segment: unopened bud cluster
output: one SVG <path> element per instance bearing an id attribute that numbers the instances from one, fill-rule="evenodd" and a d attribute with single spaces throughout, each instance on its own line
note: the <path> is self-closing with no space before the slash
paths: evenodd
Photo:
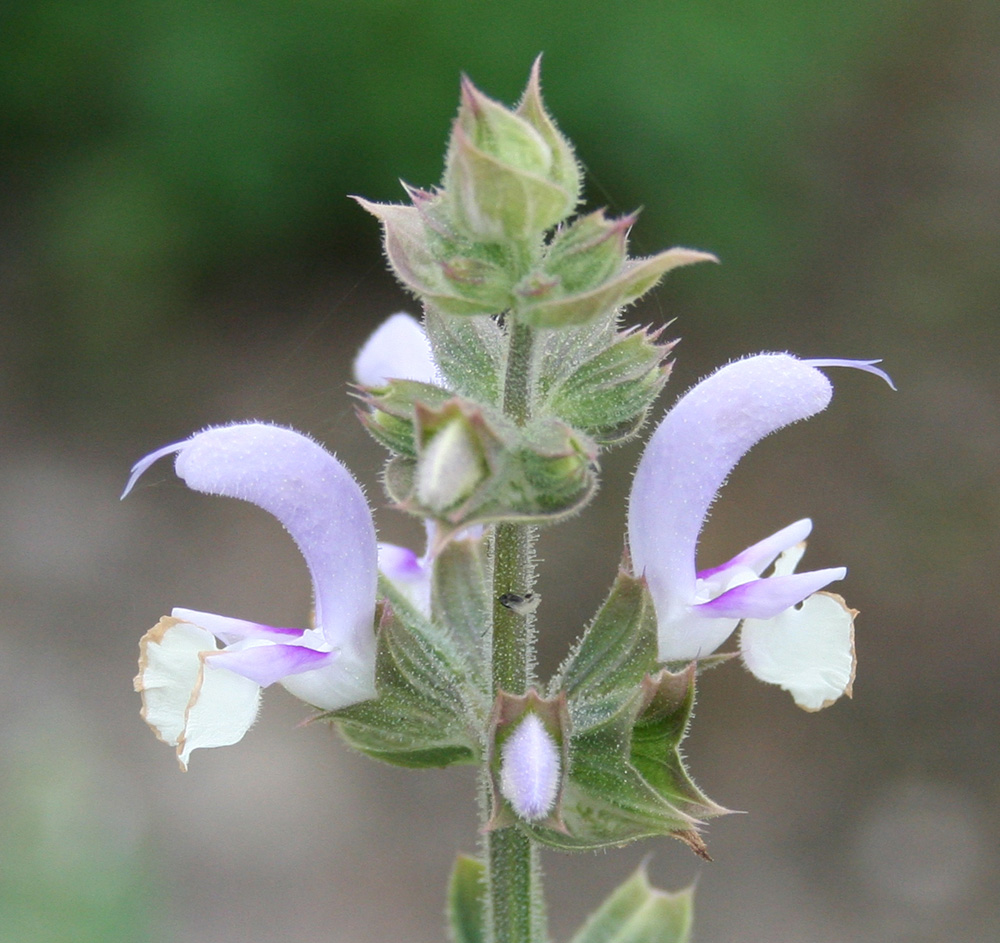
<path id="1" fill-rule="evenodd" d="M 409 205 L 360 203 L 382 222 L 386 256 L 399 279 L 423 304 L 425 327 L 441 372 L 432 384 L 392 378 L 382 386 L 363 390 L 363 419 L 372 434 L 394 454 L 384 478 L 391 497 L 402 507 L 454 528 L 502 520 L 544 523 L 578 511 L 596 491 L 596 461 L 601 447 L 625 440 L 638 430 L 667 377 L 670 347 L 649 331 L 619 328 L 620 310 L 650 290 L 669 269 L 713 257 L 693 250 L 673 249 L 648 258 L 628 258 L 628 233 L 636 217 L 609 218 L 600 210 L 571 219 L 580 199 L 581 173 L 572 149 L 543 106 L 537 61 L 520 104 L 511 110 L 484 95 L 465 78 L 459 112 L 452 129 L 442 186 L 430 191 L 407 186 Z M 513 419 L 504 405 L 509 346 L 504 336 L 517 324 L 540 330 L 530 353 L 531 391 L 525 414 Z"/>

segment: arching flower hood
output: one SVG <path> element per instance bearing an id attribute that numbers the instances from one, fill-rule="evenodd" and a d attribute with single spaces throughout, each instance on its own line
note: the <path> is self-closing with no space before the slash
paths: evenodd
<path id="1" fill-rule="evenodd" d="M 753 545 L 719 567 L 696 572 L 696 543 L 713 499 L 740 458 L 759 440 L 787 425 L 822 411 L 832 398 L 832 386 L 819 366 L 853 366 L 890 379 L 870 361 L 804 361 L 787 354 L 762 354 L 728 364 L 698 384 L 677 402 L 652 435 L 637 469 L 629 501 L 628 537 L 635 573 L 645 575 L 657 613 L 659 656 L 663 661 L 695 659 L 713 653 L 743 620 L 741 646 L 747 666 L 761 678 L 789 689 L 800 705 L 814 709 L 848 691 L 853 674 L 852 619 L 842 601 L 832 609 L 829 602 L 840 597 L 814 593 L 846 575 L 846 567 L 836 567 L 801 573 L 793 572 L 813 524 L 806 518 Z M 772 576 L 761 576 L 774 563 Z M 790 634 L 801 641 L 789 645 Z"/>
<path id="2" fill-rule="evenodd" d="M 122 497 L 128 494 L 139 477 L 158 459 L 176 453 L 175 472 L 193 490 L 247 500 L 274 515 L 294 539 L 308 566 L 314 589 L 315 629 L 280 628 L 188 609 L 175 609 L 144 637 L 136 687 L 143 695 L 144 717 L 162 739 L 176 747 L 183 768 L 193 749 L 238 742 L 256 717 L 260 688 L 278 681 L 299 699 L 329 711 L 374 697 L 375 642 L 373 626 L 377 579 L 376 537 L 371 513 L 361 489 L 341 463 L 316 442 L 292 430 L 261 423 L 242 423 L 205 430 L 184 441 L 156 450 L 136 464 Z"/>

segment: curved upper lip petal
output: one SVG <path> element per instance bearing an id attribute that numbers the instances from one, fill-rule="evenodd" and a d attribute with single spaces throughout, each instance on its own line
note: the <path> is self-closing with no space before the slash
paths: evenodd
<path id="1" fill-rule="evenodd" d="M 818 367 L 847 366 L 871 372 L 892 383 L 887 374 L 873 365 L 879 361 L 803 360 L 781 353 L 766 353 L 730 363 L 696 385 L 668 412 L 647 444 L 633 481 L 628 510 L 628 541 L 635 572 L 645 576 L 656 608 L 661 660 L 672 660 L 710 654 L 735 626 L 735 619 L 772 617 L 844 574 L 843 568 L 746 581 L 726 590 L 726 572 L 739 569 L 759 575 L 780 555 L 804 540 L 812 528 L 809 519 L 800 520 L 741 552 L 723 565 L 696 572 L 695 561 L 697 540 L 713 499 L 741 457 L 757 442 L 776 430 L 824 410 L 832 396 L 832 385 Z M 698 604 L 699 579 L 714 587 L 719 596 Z M 700 617 L 727 621 L 700 626 Z"/>
<path id="2" fill-rule="evenodd" d="M 657 428 L 644 451 L 633 482 L 628 511 L 629 544 L 636 573 L 645 573 L 657 612 L 662 658 L 683 657 L 671 653 L 668 624 L 694 601 L 696 587 L 695 552 L 698 537 L 712 500 L 740 458 L 760 439 L 790 423 L 812 416 L 826 407 L 832 396 L 832 385 L 820 371 L 787 354 L 762 354 L 726 365 L 695 386 L 676 403 Z"/>

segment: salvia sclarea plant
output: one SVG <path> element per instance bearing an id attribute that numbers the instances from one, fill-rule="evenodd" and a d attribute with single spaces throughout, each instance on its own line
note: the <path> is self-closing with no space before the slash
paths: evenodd
<path id="1" fill-rule="evenodd" d="M 832 399 L 829 367 L 849 366 L 889 379 L 872 361 L 804 360 L 787 353 L 761 353 L 723 366 L 678 399 L 650 436 L 631 486 L 624 554 L 605 601 L 547 684 L 534 674 L 535 621 L 544 613 L 534 592 L 536 530 L 581 512 L 596 492 L 601 452 L 639 434 L 669 374 L 671 347 L 658 330 L 622 326 L 622 311 L 674 268 L 714 257 L 681 247 L 638 259 L 627 255 L 632 216 L 609 218 L 602 209 L 577 216 L 582 174 L 572 149 L 542 105 L 537 62 L 519 105 L 509 110 L 464 81 L 439 189 L 407 188 L 408 204 L 359 203 L 381 222 L 389 265 L 422 306 L 423 321 L 396 313 L 375 331 L 354 362 L 360 419 L 389 455 L 382 481 L 391 504 L 426 521 L 426 546 L 417 551 L 378 542 L 369 502 L 347 469 L 321 444 L 291 429 L 254 421 L 210 428 L 139 460 L 124 492 L 160 457 L 174 456 L 176 474 L 193 490 L 250 501 L 277 517 L 300 548 L 313 582 L 315 615 L 310 628 L 275 627 L 212 613 L 176 608 L 143 637 L 137 682 L 145 719 L 186 769 L 193 750 L 235 744 L 255 722 L 262 689 L 277 682 L 338 728 L 349 745 L 379 760 L 415 769 L 474 763 L 481 769 L 482 840 L 477 857 L 459 856 L 448 889 L 449 934 L 454 943 L 538 943 L 547 939 L 538 855 L 541 845 L 568 851 L 599 849 L 653 836 L 674 836 L 707 858 L 700 827 L 725 811 L 696 786 L 680 757 L 700 671 L 735 656 L 759 679 L 786 689 L 802 709 L 819 710 L 852 690 L 854 611 L 825 586 L 845 578 L 844 566 L 796 572 L 812 525 L 808 519 L 789 524 L 718 566 L 696 569 L 696 542 L 713 498 L 744 453 L 768 434 L 822 411 Z M 667 943 L 689 939 L 692 893 L 654 890 L 641 869 L 600 905 L 572 943 Z M 716 652 L 738 630 L 736 652 Z"/>

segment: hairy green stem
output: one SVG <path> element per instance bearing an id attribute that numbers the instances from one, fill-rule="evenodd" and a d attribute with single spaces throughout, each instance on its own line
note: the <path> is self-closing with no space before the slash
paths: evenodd
<path id="1" fill-rule="evenodd" d="M 502 605 L 499 600 L 504 593 L 525 594 L 532 591 L 534 580 L 534 527 L 503 522 L 495 527 L 493 546 L 493 597 L 491 658 L 493 691 L 523 694 L 533 679 L 534 656 L 533 615 L 519 613 Z M 515 826 L 487 831 L 484 837 L 489 935 L 491 943 L 542 943 L 546 938 L 544 907 L 538 851 L 528 837 Z M 531 367 L 533 332 L 531 328 L 512 319 L 508 324 L 508 348 L 503 400 L 504 413 L 520 426 L 526 424 L 531 415 Z"/>

